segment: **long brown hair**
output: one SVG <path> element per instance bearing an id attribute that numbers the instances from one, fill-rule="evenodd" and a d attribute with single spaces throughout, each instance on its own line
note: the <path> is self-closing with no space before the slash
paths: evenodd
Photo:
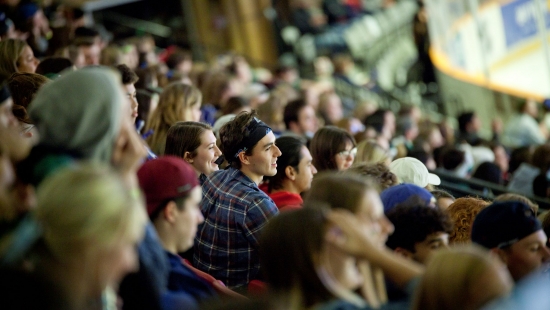
<path id="1" fill-rule="evenodd" d="M 146 130 L 153 129 L 153 134 L 147 140 L 147 141 L 153 152 L 160 155 L 164 153 L 167 132 L 172 125 L 179 121 L 192 121 L 191 111 L 191 107 L 202 102 L 202 94 L 196 87 L 177 82 L 168 85 L 161 94 L 157 108 L 150 117 Z"/>
<path id="2" fill-rule="evenodd" d="M 298 210 L 282 213 L 278 216 L 273 218 L 264 230 L 261 237 L 260 260 L 264 277 L 269 284 L 269 288 L 275 293 L 280 293 L 284 296 L 290 292 L 298 292 L 305 308 L 336 298 L 325 286 L 319 277 L 317 270 L 319 258 L 324 245 L 324 238 L 327 227 L 327 221 L 324 210 L 317 208 L 307 207 Z"/>
<path id="3" fill-rule="evenodd" d="M 212 130 L 211 126 L 204 123 L 187 121 L 189 122 L 178 122 L 172 126 L 170 128 L 167 133 L 164 155 L 171 155 L 183 158 L 186 152 L 190 152 L 192 159 L 197 155 L 197 149 L 201 144 L 201 134 L 207 130 Z"/>

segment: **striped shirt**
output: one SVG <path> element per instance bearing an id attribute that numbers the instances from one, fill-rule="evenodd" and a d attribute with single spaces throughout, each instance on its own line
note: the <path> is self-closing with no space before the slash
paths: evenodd
<path id="1" fill-rule="evenodd" d="M 269 219 L 278 213 L 278 209 L 272 200 L 249 178 L 239 170 L 231 167 L 227 169 L 215 172 L 206 179 L 202 185 L 203 195 L 200 207 L 205 219 L 204 223 L 199 226 L 195 241 L 195 247 L 193 264 L 196 268 L 205 272 L 222 281 L 230 288 L 234 288 L 246 285 L 259 276 L 260 265 L 258 252 L 259 248 L 259 234 L 266 225 Z"/>

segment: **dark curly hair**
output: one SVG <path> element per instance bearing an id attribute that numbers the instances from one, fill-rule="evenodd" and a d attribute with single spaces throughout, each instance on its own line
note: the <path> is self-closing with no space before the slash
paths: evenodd
<path id="1" fill-rule="evenodd" d="M 390 171 L 388 167 L 383 163 L 362 163 L 354 165 L 344 172 L 347 173 L 353 173 L 358 174 L 364 176 L 370 177 L 379 188 L 379 191 L 382 191 L 392 186 L 399 184 L 398 180 L 396 175 Z"/>
<path id="2" fill-rule="evenodd" d="M 14 105 L 13 108 L 13 115 L 21 122 L 32 124 L 32 122 L 29 117 L 27 111 L 31 102 L 40 88 L 50 80 L 44 76 L 34 73 L 16 72 L 9 77 L 7 81 L 9 89 L 11 93 Z"/>
<path id="3" fill-rule="evenodd" d="M 136 73 L 132 70 L 126 65 L 125 64 L 121 64 L 116 66 L 116 68 L 119 72 L 121 75 L 122 80 L 122 84 L 126 85 L 131 84 L 135 84 L 139 79 L 139 78 Z"/>
<path id="4" fill-rule="evenodd" d="M 439 232 L 444 232 L 451 234 L 453 230 L 453 224 L 450 218 L 446 212 L 437 208 L 432 208 L 427 206 L 421 201 L 417 201 L 398 205 L 389 211 L 387 216 L 394 226 L 394 230 L 393 234 L 389 236 L 386 245 L 393 250 L 399 247 L 415 253 L 415 244 L 422 242 L 430 235 Z"/>
<path id="5" fill-rule="evenodd" d="M 243 112 L 239 114 L 231 121 L 222 126 L 220 130 L 221 150 L 226 156 L 233 156 L 230 154 L 235 154 L 237 150 L 236 147 L 238 147 L 246 137 L 247 128 L 250 123 L 257 115 L 255 110 L 248 112 Z M 241 168 L 241 164 L 240 160 L 232 160 L 229 158 L 227 158 L 233 168 L 239 169 Z M 245 150 L 245 154 L 249 156 L 252 155 L 252 148 Z"/>

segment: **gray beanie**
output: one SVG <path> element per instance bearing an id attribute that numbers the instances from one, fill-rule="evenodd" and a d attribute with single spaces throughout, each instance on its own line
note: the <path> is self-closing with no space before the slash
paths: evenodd
<path id="1" fill-rule="evenodd" d="M 114 144 L 120 131 L 123 108 L 125 100 L 120 85 L 120 78 L 113 70 L 102 67 L 92 67 L 83 69 L 65 74 L 54 81 L 43 86 L 37 94 L 30 107 L 29 114 L 39 132 L 40 144 L 51 147 L 65 150 L 85 159 L 104 162 L 110 162 Z"/>

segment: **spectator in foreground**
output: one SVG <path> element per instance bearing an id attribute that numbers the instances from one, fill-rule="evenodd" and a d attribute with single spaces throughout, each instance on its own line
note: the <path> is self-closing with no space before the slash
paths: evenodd
<path id="1" fill-rule="evenodd" d="M 506 297 L 513 287 L 513 283 L 508 272 L 502 268 L 502 263 L 484 249 L 474 245 L 468 245 L 442 250 L 434 254 L 418 287 L 415 300 L 412 309 L 416 310 L 461 309 L 482 309 L 492 301 Z"/>
<path id="2" fill-rule="evenodd" d="M 133 195 L 121 177 L 106 166 L 90 165 L 66 168 L 45 180 L 38 190 L 38 206 L 35 212 L 36 219 L 44 230 L 41 241 L 33 251 L 31 258 L 35 272 L 55 281 L 72 309 L 89 309 L 98 308 L 105 303 L 110 307 L 115 307 L 116 298 L 112 289 L 117 288 L 119 283 L 126 273 L 137 270 L 138 265 L 136 245 L 143 237 L 145 225 L 147 221 L 140 195 Z"/>
<path id="3" fill-rule="evenodd" d="M 376 229 L 376 223 L 366 224 L 364 220 L 346 210 L 332 210 L 327 212 L 328 206 L 318 202 L 309 207 L 307 201 L 304 208 L 290 212 L 285 212 L 273 219 L 262 235 L 261 262 L 265 277 L 271 291 L 287 301 L 286 309 L 314 308 L 331 309 L 384 309 L 386 305 L 390 308 L 392 304 L 386 304 L 384 286 L 381 279 L 385 275 L 400 287 L 406 287 L 410 297 L 416 286 L 415 278 L 422 274 L 422 268 L 413 262 L 396 255 L 383 246 L 379 235 L 372 234 Z M 357 266 L 356 262 L 362 266 L 362 270 L 371 273 L 363 278 L 357 278 Z M 363 297 L 354 292 L 360 287 Z M 300 298 L 287 298 L 296 294 Z"/>

